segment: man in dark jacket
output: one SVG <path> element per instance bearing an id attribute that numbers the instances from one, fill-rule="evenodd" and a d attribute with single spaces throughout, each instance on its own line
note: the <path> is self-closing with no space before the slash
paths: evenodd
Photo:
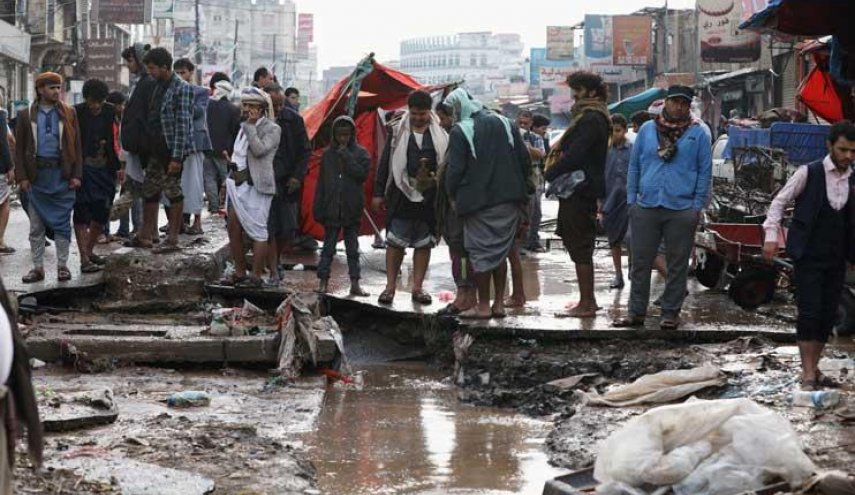
<path id="1" fill-rule="evenodd" d="M 385 205 L 387 211 L 386 220 L 386 264 L 387 284 L 379 299 L 379 304 L 392 304 L 397 285 L 397 279 L 407 248 L 414 248 L 412 300 L 420 304 L 430 304 L 433 300 L 423 287 L 432 249 L 437 241 L 436 210 L 436 173 L 440 163 L 444 163 L 448 144 L 448 137 L 432 110 L 433 104 L 430 93 L 418 90 L 411 93 L 408 98 L 408 111 L 393 128 L 387 140 L 375 177 L 373 208 L 377 211 Z"/>
<path id="2" fill-rule="evenodd" d="M 599 75 L 581 71 L 569 75 L 566 82 L 572 91 L 575 102 L 571 112 L 571 122 L 557 146 L 561 156 L 551 163 L 548 159 L 544 177 L 549 182 L 565 179 L 578 170 L 584 172 L 584 182 L 567 199 L 560 199 L 559 206 L 557 233 L 561 238 L 575 265 L 581 300 L 576 304 L 569 304 L 567 316 L 581 318 L 594 317 L 598 308 L 594 292 L 594 274 L 593 255 L 596 233 L 597 201 L 605 195 L 604 173 L 611 126 L 609 114 L 606 105 L 607 89 Z"/>
<path id="3" fill-rule="evenodd" d="M 208 129 L 213 152 L 206 157 L 204 169 L 205 194 L 208 200 L 208 209 L 210 213 L 215 214 L 223 207 L 224 195 L 220 194 L 221 188 L 228 174 L 227 168 L 233 149 L 234 143 L 240 128 L 241 118 L 240 108 L 236 105 L 230 99 L 234 89 L 227 75 L 223 73 L 215 73 L 212 77 L 209 85 L 212 93 L 207 110 L 207 117 Z"/>
<path id="4" fill-rule="evenodd" d="M 29 357 L 21 335 L 17 327 L 15 311 L 0 279 L 0 494 L 12 494 L 12 468 L 14 464 L 17 431 L 10 427 L 18 424 L 26 427 L 30 458 L 35 467 L 42 465 L 43 447 L 43 429 L 39 414 L 30 372 Z"/>
<path id="5" fill-rule="evenodd" d="M 105 82 L 95 79 L 89 79 L 83 84 L 82 93 L 85 101 L 75 106 L 80 128 L 80 140 L 83 156 L 83 169 L 82 184 L 75 201 L 73 223 L 81 260 L 81 273 L 92 273 L 100 271 L 105 259 L 96 255 L 92 252 L 105 225 L 109 224 L 111 202 L 115 195 L 120 163 L 115 151 L 113 128 L 115 117 L 115 110 L 113 106 L 104 102 L 110 90 Z"/>
<path id="6" fill-rule="evenodd" d="M 829 154 L 822 160 L 799 167 L 771 204 L 764 224 L 765 236 L 763 255 L 770 262 L 778 254 L 782 238 L 780 224 L 785 208 L 795 200 L 795 210 L 786 238 L 786 253 L 794 262 L 794 280 L 796 288 L 798 316 L 796 326 L 796 337 L 800 353 L 802 373 L 801 381 L 803 390 L 813 390 L 840 385 L 820 372 L 818 364 L 837 318 L 838 307 L 846 274 L 846 261 L 853 262 L 852 220 L 854 205 L 850 180 L 855 159 L 855 125 L 846 120 L 832 126 L 827 141 Z"/>
<path id="7" fill-rule="evenodd" d="M 273 84 L 264 89 L 273 100 L 277 123 L 282 130 L 282 137 L 274 161 L 274 169 L 277 191 L 272 202 L 268 225 L 268 230 L 270 238 L 269 263 L 268 267 L 271 273 L 272 282 L 278 281 L 278 269 L 281 252 L 292 244 L 298 236 L 300 228 L 299 213 L 300 193 L 311 151 L 305 126 L 304 120 L 294 108 L 288 104 L 286 92 L 277 84 Z"/>
<path id="8" fill-rule="evenodd" d="M 478 304 L 472 309 L 461 314 L 462 318 L 501 318 L 505 316 L 504 296 L 507 274 L 507 259 L 513 246 L 528 198 L 527 183 L 531 168 L 529 152 L 517 127 L 504 118 L 485 109 L 481 103 L 474 100 L 461 88 L 449 94 L 444 103 L 453 109 L 456 122 L 449 139 L 448 162 L 444 178 L 446 190 L 456 212 L 464 221 L 464 244 L 469 257 L 478 291 Z M 490 305 L 491 280 L 494 288 L 495 301 Z"/>
<path id="9" fill-rule="evenodd" d="M 318 268 L 319 292 L 323 293 L 327 292 L 332 261 L 338 241 L 339 233 L 343 231 L 351 286 L 350 292 L 352 296 L 364 297 L 368 295 L 360 286 L 360 278 L 359 245 L 358 238 L 364 204 L 363 184 L 368 176 L 370 161 L 369 153 L 356 142 L 355 123 L 348 116 L 340 116 L 334 122 L 332 128 L 333 137 L 330 145 L 323 155 L 314 201 L 313 213 L 315 220 L 322 224 L 325 230 L 325 239 Z"/>
<path id="10" fill-rule="evenodd" d="M 146 130 L 146 124 L 149 103 L 157 82 L 149 75 L 142 61 L 151 47 L 138 43 L 122 51 L 122 56 L 135 82 L 132 85 L 128 101 L 123 112 L 120 133 L 121 146 L 125 153 L 125 172 L 126 182 L 125 187 L 129 189 L 135 200 L 142 199 L 142 185 L 144 181 L 144 171 L 151 147 Z M 150 239 L 155 236 L 156 232 L 143 233 L 146 223 L 136 233 L 134 238 L 128 240 L 125 245 L 129 247 L 151 246 L 143 243 L 139 240 L 145 236 Z"/>

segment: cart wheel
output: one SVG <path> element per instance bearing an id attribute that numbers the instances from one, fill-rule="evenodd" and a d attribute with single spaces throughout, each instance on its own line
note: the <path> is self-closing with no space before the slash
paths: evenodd
<path id="1" fill-rule="evenodd" d="M 729 295 L 734 302 L 743 309 L 749 310 L 753 310 L 764 304 L 771 302 L 777 285 L 777 273 L 770 270 L 749 269 L 739 273 L 730 284 Z"/>
<path id="2" fill-rule="evenodd" d="M 695 270 L 695 276 L 700 284 L 708 288 L 713 289 L 717 287 L 721 279 L 725 266 L 724 260 L 720 257 L 708 252 L 705 254 L 703 263 L 698 265 Z"/>

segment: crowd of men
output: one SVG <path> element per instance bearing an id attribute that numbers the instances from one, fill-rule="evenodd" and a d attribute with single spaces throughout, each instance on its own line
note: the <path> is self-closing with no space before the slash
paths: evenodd
<path id="1" fill-rule="evenodd" d="M 310 150 L 303 120 L 299 114 L 299 91 L 294 88 L 283 89 L 265 67 L 256 71 L 253 86 L 237 92 L 226 74 L 214 73 L 207 88 L 193 84 L 196 68 L 189 59 L 174 60 L 168 50 L 135 43 L 121 54 L 132 76 L 129 94 L 110 92 L 105 82 L 93 78 L 84 82 L 81 103 L 72 107 L 62 102 L 63 77 L 48 71 L 35 78 L 36 101 L 7 122 L 5 112 L 0 115 L 2 127 L 8 129 L 8 139 L 0 141 L 0 240 L 4 235 L 9 213 L 10 185 L 17 183 L 25 212 L 29 216 L 32 268 L 22 279 L 26 284 L 45 280 L 44 254 L 50 238 L 55 243 L 58 281 L 65 282 L 73 277 L 68 263 L 72 232 L 76 239 L 82 274 L 101 271 L 106 259 L 93 251 L 98 241 L 121 238 L 128 247 L 149 249 L 158 254 L 179 251 L 179 234 L 202 235 L 203 210 L 212 215 L 225 214 L 237 270 L 228 283 L 260 287 L 265 269 L 271 270 L 266 283 L 279 284 L 279 253 L 299 235 L 297 205 Z M 250 273 L 246 270 L 242 243 L 244 235 L 253 241 L 254 265 Z M 109 220 L 119 212 L 119 230 L 111 236 Z M 161 207 L 166 211 L 167 225 L 158 225 Z M 15 252 L 0 241 L 0 252 Z"/>
<path id="2" fill-rule="evenodd" d="M 374 175 L 372 209 L 385 211 L 386 286 L 377 299 L 381 305 L 393 304 L 407 249 L 413 250 L 413 303 L 432 305 L 432 296 L 423 288 L 433 250 L 443 239 L 448 246 L 457 294 L 439 314 L 478 319 L 504 318 L 507 308 L 526 305 L 521 251 L 543 252 L 538 235 L 543 194 L 558 200 L 557 232 L 576 270 L 579 300 L 567 305 L 567 317 L 592 318 L 597 314 L 593 256 L 598 227 L 605 228 L 615 266 L 611 289 L 624 289 L 622 258 L 628 247 L 630 294 L 626 315 L 612 323 L 617 327 L 644 327 L 650 303 L 651 270 L 657 269 L 666 279 L 665 291 L 655 304 L 661 306 L 659 326 L 669 331 L 679 327 L 695 233 L 712 194 L 711 130 L 692 112 L 693 88 L 672 85 L 658 114 L 610 115 L 606 107 L 607 89 L 600 76 L 580 70 L 566 78 L 574 98 L 568 128 L 552 147 L 547 136 L 550 119 L 523 110 L 513 122 L 457 88 L 439 101 L 421 89 L 410 93 L 405 110 L 388 113 L 385 144 Z M 101 270 L 105 260 L 92 249 L 107 234 L 117 186 L 126 211 L 118 231 L 128 246 L 164 254 L 180 250 L 179 234 L 202 235 L 202 213 L 224 214 L 235 268 L 220 282 L 252 288 L 281 283 L 280 257 L 300 235 L 300 202 L 311 148 L 299 110 L 299 91 L 282 88 L 265 67 L 255 72 L 253 85 L 239 92 L 239 106 L 234 103 L 236 90 L 226 74 L 214 74 L 207 88 L 193 85 L 195 67 L 189 59 L 173 60 L 168 50 L 135 44 L 121 54 L 134 78 L 129 95 L 110 93 L 103 81 L 89 80 L 83 85 L 84 102 L 71 108 L 61 101 L 62 77 L 48 72 L 36 77 L 36 102 L 15 116 L 13 139 L 0 143 L 0 237 L 0 252 L 11 250 L 1 240 L 8 218 L 8 185 L 17 182 L 28 217 L 33 268 L 22 279 L 29 283 L 45 279 L 44 254 L 48 236 L 56 243 L 58 281 L 71 279 L 68 263 L 71 236 L 74 231 L 84 274 Z M 847 222 L 848 181 L 855 145 L 852 123 L 840 123 L 831 132 L 826 162 L 802 168 L 772 207 L 766 227 L 768 243 L 774 243 L 784 203 L 796 200 L 796 217 L 808 226 L 788 237 L 788 253 L 796 262 L 796 285 L 822 287 L 811 298 L 799 296 L 799 338 L 806 386 L 824 386 L 830 382 L 817 371 L 818 356 L 830 331 L 841 282 L 838 269 L 850 254 L 846 247 L 810 256 L 813 244 L 835 245 Z M 352 295 L 363 297 L 358 232 L 366 210 L 364 187 L 371 170 L 370 153 L 357 142 L 357 126 L 350 117 L 340 115 L 318 139 L 324 143 L 312 213 L 326 231 L 318 268 L 319 292 L 327 292 L 337 241 L 344 238 Z M 158 226 L 161 206 L 166 210 L 167 225 Z M 806 190 L 811 208 L 799 206 Z M 510 265 L 511 289 L 505 298 Z M 249 267 L 245 254 L 254 253 Z"/>

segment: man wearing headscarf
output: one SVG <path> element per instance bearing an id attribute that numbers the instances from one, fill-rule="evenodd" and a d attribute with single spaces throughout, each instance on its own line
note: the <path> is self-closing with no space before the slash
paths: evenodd
<path id="1" fill-rule="evenodd" d="M 241 115 L 240 108 L 231 101 L 234 88 L 226 74 L 219 72 L 213 75 L 209 83 L 212 94 L 207 108 L 207 121 L 213 152 L 205 158 L 204 171 L 205 194 L 208 201 L 208 212 L 215 215 L 222 206 L 225 199 L 221 192 L 221 186 L 224 182 L 228 173 L 227 167 L 241 123 Z"/>
<path id="2" fill-rule="evenodd" d="M 462 318 L 501 318 L 505 316 L 504 293 L 507 281 L 507 259 L 514 244 L 521 218 L 521 206 L 528 201 L 527 179 L 530 175 L 531 163 L 528 150 L 518 129 L 505 118 L 484 108 L 481 103 L 473 99 L 462 89 L 456 89 L 446 99 L 443 103 L 453 109 L 455 124 L 450 134 L 447 169 L 445 173 L 445 186 L 454 209 L 464 220 L 464 245 L 470 261 L 478 291 L 478 303 L 474 308 L 460 314 Z M 490 305 L 491 281 L 494 287 L 495 301 Z"/>
<path id="3" fill-rule="evenodd" d="M 381 305 L 393 303 L 400 268 L 407 248 L 414 248 L 412 301 L 421 304 L 430 304 L 433 298 L 422 288 L 432 249 L 437 241 L 436 216 L 436 173 L 440 164 L 444 162 L 448 145 L 448 137 L 432 109 L 433 103 L 429 93 L 417 89 L 408 96 L 408 109 L 389 135 L 379 163 L 375 180 L 373 208 L 380 211 L 384 204 L 387 210 L 386 221 L 386 265 L 387 283 L 378 300 Z"/>
<path id="4" fill-rule="evenodd" d="M 261 278 L 267 263 L 268 235 L 268 219 L 272 200 L 276 190 L 273 160 L 280 142 L 281 128 L 273 121 L 274 111 L 270 97 L 262 90 L 252 87 L 244 90 L 241 95 L 241 103 L 245 120 L 238 134 L 231 159 L 229 177 L 226 181 L 226 201 L 230 247 L 235 262 L 234 285 L 241 287 L 259 287 L 263 284 Z M 248 276 L 244 257 L 243 240 L 244 233 L 253 241 L 253 261 L 252 274 Z"/>
<path id="5" fill-rule="evenodd" d="M 607 87 L 599 75 L 584 71 L 577 71 L 567 77 L 567 83 L 574 97 L 570 124 L 550 154 L 546 161 L 544 178 L 550 182 L 550 190 L 556 191 L 556 185 L 575 180 L 574 176 L 582 179 L 575 188 L 570 186 L 558 192 L 559 202 L 557 233 L 562 240 L 575 266 L 580 296 L 578 303 L 568 305 L 567 316 L 578 318 L 590 318 L 595 316 L 598 309 L 594 289 L 594 268 L 593 257 L 596 235 L 596 219 L 599 199 L 605 195 L 604 173 L 611 127 L 610 116 L 606 107 Z"/>
<path id="6" fill-rule="evenodd" d="M 83 162 L 79 136 L 79 126 L 75 110 L 61 101 L 62 77 L 56 73 L 46 72 L 38 75 L 35 82 L 37 97 L 33 105 L 19 113 L 15 131 L 16 139 L 16 175 L 20 189 L 29 195 L 30 243 L 34 268 L 22 278 L 26 284 L 44 280 L 44 258 L 46 226 L 54 231 L 57 253 L 57 277 L 60 282 L 71 280 L 71 273 L 67 265 L 71 235 L 71 216 L 76 198 L 76 190 L 80 188 Z"/>

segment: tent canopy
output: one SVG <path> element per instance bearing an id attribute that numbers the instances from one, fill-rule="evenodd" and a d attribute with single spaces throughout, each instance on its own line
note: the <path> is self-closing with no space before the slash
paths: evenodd
<path id="1" fill-rule="evenodd" d="M 647 110 L 654 101 L 664 98 L 667 94 L 666 90 L 659 88 L 650 88 L 642 93 L 609 105 L 608 109 L 610 113 L 616 113 L 621 114 L 627 118 L 630 118 L 632 114 L 638 111 Z"/>
<path id="2" fill-rule="evenodd" d="M 424 86 L 408 75 L 381 65 L 373 60 L 372 54 L 360 63 L 352 74 L 340 80 L 320 102 L 303 112 L 308 136 L 312 143 L 313 150 L 302 191 L 300 219 L 301 231 L 320 240 L 324 235 L 324 228 L 313 219 L 312 210 L 322 156 L 329 141 L 332 123 L 338 116 L 350 114 L 355 121 L 357 142 L 366 149 L 371 157 L 371 166 L 368 179 L 364 183 L 366 205 L 370 204 L 373 194 L 376 171 L 382 148 L 385 142 L 385 130 L 380 112 L 405 108 L 408 96 L 413 90 L 420 89 L 431 91 L 438 88 Z M 363 218 L 360 235 L 373 235 L 374 230 L 366 214 Z M 384 223 L 384 215 L 371 212 L 373 222 L 382 227 Z"/>
<path id="3" fill-rule="evenodd" d="M 852 22 L 855 11 L 852 0 L 769 0 L 768 6 L 741 24 L 740 29 L 751 30 L 763 32 L 774 32 L 792 35 L 817 37 L 833 34 L 847 27 Z"/>

